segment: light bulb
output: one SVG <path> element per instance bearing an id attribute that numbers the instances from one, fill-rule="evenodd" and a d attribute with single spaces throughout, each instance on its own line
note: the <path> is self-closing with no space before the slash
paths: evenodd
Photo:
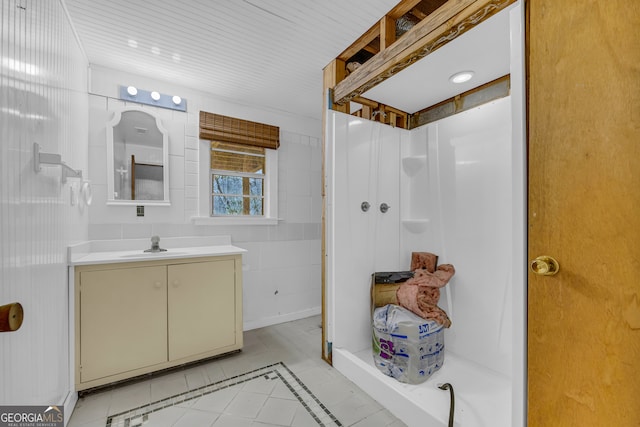
<path id="1" fill-rule="evenodd" d="M 153 100 L 155 101 L 159 101 L 161 96 L 160 96 L 159 92 L 155 91 L 152 91 L 150 95 Z"/>
<path id="2" fill-rule="evenodd" d="M 136 96 L 138 92 L 136 88 L 137 87 L 132 86 L 128 86 L 127 89 L 127 93 L 131 96 Z"/>
<path id="3" fill-rule="evenodd" d="M 180 105 L 182 101 L 181 97 L 180 97 L 176 95 L 172 97 L 172 100 L 175 105 Z"/>

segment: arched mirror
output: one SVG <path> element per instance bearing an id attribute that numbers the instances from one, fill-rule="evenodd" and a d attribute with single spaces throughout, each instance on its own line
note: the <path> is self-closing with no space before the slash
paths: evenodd
<path id="1" fill-rule="evenodd" d="M 130 108 L 115 112 L 113 119 L 107 125 L 107 158 L 108 188 L 108 204 L 147 205 L 169 205 L 168 142 L 167 132 L 163 127 L 159 118 L 147 111 L 136 108 Z"/>

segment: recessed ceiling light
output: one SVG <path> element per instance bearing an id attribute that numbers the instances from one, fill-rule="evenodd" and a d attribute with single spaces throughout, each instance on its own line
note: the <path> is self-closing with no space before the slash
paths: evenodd
<path id="1" fill-rule="evenodd" d="M 474 72 L 472 71 L 464 71 L 453 74 L 449 79 L 452 83 L 460 84 L 468 81 L 474 76 Z"/>

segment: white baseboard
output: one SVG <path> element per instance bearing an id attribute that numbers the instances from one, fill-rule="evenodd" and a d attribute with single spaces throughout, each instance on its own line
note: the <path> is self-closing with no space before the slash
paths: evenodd
<path id="1" fill-rule="evenodd" d="M 316 307 L 298 312 L 291 313 L 259 319 L 254 321 L 244 322 L 243 326 L 243 330 L 246 331 L 273 325 L 287 322 L 301 319 L 321 314 L 321 307 Z"/>
<path id="2" fill-rule="evenodd" d="M 74 391 L 69 391 L 65 400 L 63 404 L 64 408 L 64 413 L 65 417 L 64 424 L 66 427 L 68 423 L 75 408 L 78 398 L 78 393 Z"/>

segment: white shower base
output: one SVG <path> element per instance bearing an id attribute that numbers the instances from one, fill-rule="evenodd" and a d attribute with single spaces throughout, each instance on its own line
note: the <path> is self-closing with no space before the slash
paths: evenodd
<path id="1" fill-rule="evenodd" d="M 443 383 L 451 383 L 455 392 L 455 426 L 474 427 L 511 427 L 512 390 L 511 380 L 503 375 L 485 368 L 450 352 L 446 353 L 443 367 L 425 382 L 418 385 L 404 384 L 381 373 L 374 365 L 371 350 L 367 349 L 354 353 L 344 349 L 334 348 L 332 354 L 333 366 L 410 427 L 439 427 L 448 425 L 449 407 L 449 391 L 440 390 L 437 386 Z"/>

